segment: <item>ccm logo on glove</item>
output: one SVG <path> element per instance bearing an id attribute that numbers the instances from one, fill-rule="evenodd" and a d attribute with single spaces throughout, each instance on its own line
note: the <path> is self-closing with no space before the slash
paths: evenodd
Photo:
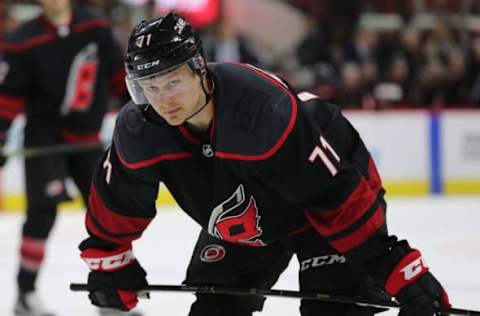
<path id="1" fill-rule="evenodd" d="M 89 268 L 94 271 L 101 271 L 110 272 L 118 270 L 128 265 L 133 262 L 135 258 L 131 249 L 126 247 L 124 248 L 120 248 L 117 252 L 112 255 L 112 251 L 104 251 L 97 249 L 88 249 L 84 250 L 81 254 L 81 258 L 85 261 Z"/>
<path id="2" fill-rule="evenodd" d="M 418 250 L 414 250 L 404 257 L 396 267 L 390 275 L 386 283 L 385 289 L 390 295 L 395 296 L 402 288 L 418 279 L 422 275 L 428 272 L 428 268 L 422 257 L 420 252 Z"/>

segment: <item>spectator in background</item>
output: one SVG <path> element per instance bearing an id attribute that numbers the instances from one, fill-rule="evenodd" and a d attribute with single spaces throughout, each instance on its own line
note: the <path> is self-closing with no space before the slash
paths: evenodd
<path id="1" fill-rule="evenodd" d="M 474 34 L 471 41 L 471 45 L 467 54 L 467 58 L 466 65 L 467 63 L 465 78 L 466 76 L 466 83 L 469 90 L 468 101 L 470 103 L 478 106 L 480 103 L 480 34 Z"/>
<path id="2" fill-rule="evenodd" d="M 415 103 L 422 106 L 443 105 L 443 84 L 445 79 L 446 73 L 445 74 L 446 69 L 443 64 L 442 64 L 436 59 L 430 60 L 430 58 L 422 69 L 418 83 L 419 87 L 419 92 Z"/>
<path id="3" fill-rule="evenodd" d="M 330 50 L 331 46 L 327 42 L 324 31 L 315 15 L 306 12 L 305 21 L 306 36 L 301 40 L 295 50 L 295 65 L 291 69 L 290 76 L 286 76 L 297 88 L 314 92 L 325 100 L 332 100 L 336 75 L 330 57 Z"/>
<path id="4" fill-rule="evenodd" d="M 26 217 L 22 230 L 19 266 L 17 278 L 18 294 L 13 313 L 18 316 L 51 316 L 40 303 L 36 289 L 36 280 L 44 259 L 47 238 L 55 222 L 58 203 L 69 199 L 65 186 L 65 177 L 72 177 L 84 200 L 87 199 L 93 171 L 103 151 L 99 137 L 99 133 L 110 95 L 126 98 L 122 54 L 112 35 L 108 20 L 99 15 L 82 9 L 72 9 L 70 0 L 40 0 L 43 10 L 41 15 L 22 24 L 6 37 L 2 53 L 3 74 L 0 83 L 0 143 L 5 144 L 5 133 L 18 113 L 24 111 L 26 118 L 24 147 L 55 146 L 69 144 L 83 146 L 83 150 L 64 154 L 53 154 L 25 159 L 25 168 L 27 204 Z M 115 311 L 101 310 L 102 315 L 123 315 Z M 5 164 L 5 157 L 1 157 L 0 165 Z M 91 145 L 85 150 L 86 143 Z"/>
<path id="5" fill-rule="evenodd" d="M 439 106 L 445 105 L 446 99 L 445 89 L 449 80 L 449 62 L 450 56 L 461 49 L 460 45 L 454 35 L 445 18 L 438 16 L 433 29 L 426 39 L 425 48 L 426 63 L 422 68 L 422 73 L 420 79 L 421 92 L 419 94 L 419 104 Z"/>
<path id="6" fill-rule="evenodd" d="M 384 58 L 379 52 L 378 46 L 379 40 L 379 34 L 374 30 L 360 27 L 355 33 L 353 41 L 349 42 L 345 47 L 343 58 L 345 63 L 353 63 L 359 66 L 363 90 L 367 91 L 372 89 L 378 79 L 378 73 L 379 63 L 386 63 L 380 59 Z"/>
<path id="7" fill-rule="evenodd" d="M 122 52 L 126 51 L 129 33 L 132 27 L 133 27 L 129 9 L 127 5 L 118 4 L 112 8 L 110 15 L 113 24 L 112 27 L 114 36 L 118 42 L 121 46 Z"/>
<path id="8" fill-rule="evenodd" d="M 237 30 L 232 22 L 226 18 L 221 19 L 213 26 L 212 31 L 209 35 L 205 37 L 204 46 L 206 56 L 210 60 L 218 62 L 237 62 L 250 64 L 261 67 L 262 63 L 259 55 L 252 46 L 250 42 L 245 39 Z"/>
<path id="9" fill-rule="evenodd" d="M 370 101 L 371 97 L 369 96 L 368 89 L 363 80 L 363 75 L 361 67 L 357 64 L 352 62 L 343 63 L 340 73 L 340 78 L 341 80 L 339 90 L 335 102 L 343 108 L 352 108 L 373 107 Z"/>
<path id="10" fill-rule="evenodd" d="M 420 74 L 422 66 L 425 62 L 425 57 L 424 53 L 422 49 L 422 40 L 420 31 L 418 29 L 410 28 L 406 28 L 401 32 L 400 37 L 400 45 L 397 49 L 398 54 L 402 55 L 406 62 L 408 66 L 408 81 L 413 82 L 419 79 Z"/>
<path id="11" fill-rule="evenodd" d="M 427 37 L 425 45 L 425 52 L 429 60 L 433 61 L 446 65 L 448 58 L 449 54 L 453 51 L 460 49 L 460 45 L 454 34 L 452 30 L 445 19 L 441 17 L 437 17 L 436 21 L 430 35 Z"/>
<path id="12" fill-rule="evenodd" d="M 465 74 L 465 60 L 463 54 L 460 50 L 451 51 L 448 57 L 446 68 L 447 68 L 447 75 L 445 79 L 444 98 L 444 102 L 446 107 L 464 107 L 468 101 L 468 89 L 467 80 Z"/>
<path id="13" fill-rule="evenodd" d="M 408 64 L 404 58 L 399 56 L 393 58 L 385 73 L 384 79 L 374 86 L 374 96 L 378 103 L 377 107 L 382 109 L 394 107 L 400 105 L 406 105 L 412 102 L 409 97 L 409 94 L 413 88 L 414 83 L 410 82 L 408 75 L 409 71 Z"/>
<path id="14" fill-rule="evenodd" d="M 329 49 L 324 32 L 315 16 L 307 14 L 305 17 L 305 23 L 306 35 L 295 49 L 298 62 L 301 66 L 306 66 L 308 67 L 324 63 L 330 62 Z"/>

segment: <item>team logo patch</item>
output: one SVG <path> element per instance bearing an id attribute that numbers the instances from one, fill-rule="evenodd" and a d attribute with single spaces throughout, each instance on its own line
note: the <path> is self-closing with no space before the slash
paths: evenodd
<path id="1" fill-rule="evenodd" d="M 202 251 L 201 250 L 200 258 L 202 262 L 210 263 L 217 262 L 221 260 L 225 257 L 226 251 L 224 247 L 220 245 L 216 244 L 212 244 L 205 247 L 204 247 Z"/>
<path id="2" fill-rule="evenodd" d="M 211 235 L 224 240 L 235 243 L 258 247 L 266 245 L 259 237 L 263 234 L 259 222 L 262 216 L 260 216 L 255 198 L 251 195 L 247 200 L 243 185 L 239 185 L 232 196 L 214 208 L 210 217 L 208 231 Z"/>

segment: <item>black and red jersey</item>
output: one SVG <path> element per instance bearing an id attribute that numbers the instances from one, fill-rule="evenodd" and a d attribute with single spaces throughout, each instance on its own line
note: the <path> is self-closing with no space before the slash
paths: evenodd
<path id="1" fill-rule="evenodd" d="M 95 174 L 87 212 L 86 225 L 90 234 L 105 241 L 117 244 L 126 244 L 139 237 L 156 214 L 155 202 L 160 182 L 165 184 L 181 208 L 213 236 L 235 243 L 253 246 L 262 246 L 312 227 L 341 252 L 353 251 L 371 239 L 383 240 L 386 235 L 384 192 L 375 166 L 358 133 L 344 117 L 338 107 L 327 103 L 308 93 L 297 94 L 276 77 L 249 65 L 237 64 L 210 64 L 208 70 L 214 85 L 214 118 L 208 137 L 201 137 L 190 131 L 186 125 L 171 126 L 155 115 L 151 107 L 142 108 L 132 103 L 123 108 L 117 120 L 112 144 Z"/>
<path id="2" fill-rule="evenodd" d="M 57 136 L 59 142 L 73 142 L 96 139 L 111 95 L 123 96 L 126 90 L 124 83 L 124 70 L 121 51 L 113 36 L 107 19 L 85 10 L 73 10 L 72 21 L 68 26 L 57 28 L 43 15 L 26 22 L 10 33 L 0 47 L 0 130 L 5 131 L 18 113 L 24 112 L 27 119 L 26 142 L 35 145 L 30 142 L 42 142 L 42 140 L 35 141 L 36 137 L 29 137 L 29 130 L 34 129 L 36 134 L 41 130 L 48 134 Z"/>

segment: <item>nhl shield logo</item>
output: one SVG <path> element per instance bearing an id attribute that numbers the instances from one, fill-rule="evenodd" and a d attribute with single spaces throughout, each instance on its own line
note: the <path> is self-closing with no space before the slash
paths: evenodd
<path id="1" fill-rule="evenodd" d="M 208 232 L 215 237 L 231 242 L 239 244 L 243 244 L 256 247 L 265 246 L 265 243 L 259 238 L 262 234 L 262 230 L 259 224 L 260 218 L 256 202 L 254 197 L 251 195 L 246 206 L 245 205 L 246 199 L 243 185 L 240 184 L 232 196 L 214 208 L 209 221 Z"/>
<path id="2" fill-rule="evenodd" d="M 214 156 L 214 152 L 212 147 L 211 144 L 203 144 L 202 148 L 202 152 L 203 156 L 208 157 L 210 157 L 209 158 Z"/>

